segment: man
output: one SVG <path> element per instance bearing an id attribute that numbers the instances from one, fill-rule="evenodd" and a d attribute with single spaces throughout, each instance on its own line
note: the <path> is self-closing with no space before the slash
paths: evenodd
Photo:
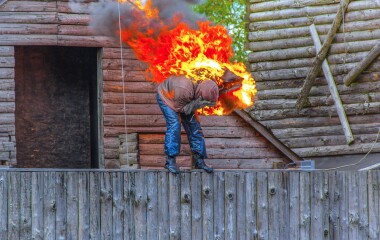
<path id="1" fill-rule="evenodd" d="M 196 169 L 202 169 L 209 173 L 213 172 L 213 169 L 205 164 L 204 160 L 207 156 L 204 137 L 199 121 L 195 115 L 195 111 L 206 106 L 214 106 L 218 100 L 219 92 L 217 84 L 211 80 L 207 80 L 196 83 L 189 79 L 183 76 L 172 76 L 167 79 L 158 86 L 157 100 L 165 118 L 167 129 L 165 139 L 165 146 L 166 162 L 165 166 L 171 173 L 178 174 L 180 171 L 176 164 L 176 157 L 180 152 L 181 140 L 181 123 L 185 129 L 192 153 L 192 162 Z"/>

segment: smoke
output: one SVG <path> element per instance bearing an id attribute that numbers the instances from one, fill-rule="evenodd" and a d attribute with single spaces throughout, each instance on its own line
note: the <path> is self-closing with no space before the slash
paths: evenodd
<path id="1" fill-rule="evenodd" d="M 179 22 L 183 22 L 195 29 L 197 28 L 196 22 L 206 20 L 205 16 L 195 13 L 192 9 L 192 5 L 200 3 L 200 0 L 151 0 L 152 8 L 157 8 L 159 11 L 159 19 L 154 21 L 148 18 L 143 11 L 136 11 L 137 9 L 133 4 L 127 1 L 119 4 L 118 5 L 117 0 L 101 0 L 91 3 L 88 10 L 88 5 L 83 4 L 84 0 L 70 0 L 69 5 L 73 12 L 90 12 L 91 16 L 90 26 L 94 29 L 97 34 L 109 36 L 118 36 L 119 24 L 119 9 L 120 7 L 121 23 L 122 28 L 129 28 L 134 24 L 138 23 L 139 31 L 143 32 L 148 29 L 158 31 L 160 31 L 163 24 L 167 27 L 175 27 L 175 23 L 173 21 L 173 16 L 179 18 Z M 141 3 L 145 4 L 146 0 Z"/>

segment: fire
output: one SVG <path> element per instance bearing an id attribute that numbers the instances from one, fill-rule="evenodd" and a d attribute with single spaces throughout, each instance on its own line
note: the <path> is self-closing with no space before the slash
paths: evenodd
<path id="1" fill-rule="evenodd" d="M 143 4 L 139 1 L 125 0 L 118 0 L 131 4 L 135 18 L 140 20 L 123 29 L 120 33 L 124 42 L 128 44 L 134 51 L 138 59 L 148 63 L 147 76 L 148 80 L 159 83 L 163 81 L 170 76 L 175 75 L 184 75 L 196 82 L 208 79 L 212 79 L 218 84 L 220 88 L 224 87 L 222 77 L 225 69 L 228 69 L 236 75 L 243 79 L 241 87 L 221 95 L 215 107 L 202 109 L 199 113 L 207 115 L 222 115 L 227 114 L 236 109 L 241 109 L 249 107 L 253 104 L 253 98 L 256 93 L 255 82 L 251 75 L 248 73 L 244 64 L 229 61 L 233 55 L 232 47 L 232 40 L 227 31 L 223 26 L 213 26 L 208 22 L 198 22 L 198 29 L 194 29 L 182 22 L 180 14 L 173 16 L 172 24 L 164 24 L 160 18 L 158 9 L 153 8 L 150 0 Z"/>

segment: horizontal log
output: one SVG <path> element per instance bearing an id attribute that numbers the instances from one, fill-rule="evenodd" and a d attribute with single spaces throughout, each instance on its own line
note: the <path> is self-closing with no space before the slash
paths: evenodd
<path id="1" fill-rule="evenodd" d="M 50 12 L 54 12 L 58 11 L 56 6 L 58 4 L 54 1 L 35 1 L 31 0 L 33 1 L 9 1 L 5 4 L 0 7 L 0 12 Z"/>
<path id="2" fill-rule="evenodd" d="M 206 138 L 205 140 L 207 147 L 224 149 L 225 148 L 250 148 L 248 147 L 257 148 L 264 148 L 270 145 L 263 137 L 256 137 L 254 138 L 235 138 L 237 139 L 231 138 Z M 165 134 L 139 134 L 139 144 L 164 144 L 165 138 Z M 184 133 L 181 137 L 181 143 L 188 144 L 187 136 Z"/>
<path id="3" fill-rule="evenodd" d="M 217 137 L 226 138 L 248 138 L 260 136 L 252 129 L 247 129 L 247 127 L 203 127 L 203 133 L 206 138 L 219 138 Z M 129 125 L 127 129 L 129 133 L 135 132 L 140 134 L 143 133 L 166 133 L 166 127 L 153 126 L 145 127 L 130 127 Z M 125 133 L 125 128 L 118 126 L 104 126 L 104 137 L 115 137 L 121 134 Z M 180 131 L 184 134 L 184 130 Z M 1 137 L 1 130 L 0 135 Z"/>
<path id="4" fill-rule="evenodd" d="M 285 118 L 306 117 L 312 117 L 325 116 L 336 117 L 337 115 L 336 109 L 333 105 L 331 106 L 323 106 L 312 108 L 306 108 L 298 111 L 297 109 L 289 109 L 267 110 L 260 110 L 254 111 L 254 117 L 258 120 L 262 121 L 263 120 L 272 120 Z M 365 103 L 347 104 L 343 105 L 347 115 L 368 114 L 374 114 L 380 112 L 380 105 L 379 101 L 374 103 Z"/>
<path id="5" fill-rule="evenodd" d="M 137 146 L 139 146 L 137 142 L 128 142 L 128 146 L 127 148 L 126 144 L 121 145 L 118 149 L 119 153 L 121 154 L 138 153 L 139 151 L 139 147 Z"/>
<path id="6" fill-rule="evenodd" d="M 249 62 L 271 61 L 301 58 L 310 58 L 316 55 L 315 47 L 310 46 L 308 47 L 291 48 L 280 50 L 278 49 L 259 52 L 253 52 L 249 54 L 248 59 Z M 329 54 L 335 54 L 350 53 L 370 51 L 376 44 L 378 40 L 365 40 L 367 41 L 362 41 L 342 43 L 332 44 Z"/>
<path id="7" fill-rule="evenodd" d="M 15 102 L 15 92 L 13 91 L 6 91 L 8 90 L 2 91 L 0 89 L 0 102 Z"/>
<path id="8" fill-rule="evenodd" d="M 240 118 L 236 116 L 200 116 L 201 125 L 205 127 L 209 126 L 214 127 L 238 127 L 247 126 L 245 122 Z M 167 126 L 163 115 L 150 115 L 149 117 L 142 115 L 131 115 L 127 117 L 127 126 L 129 127 L 140 126 L 138 127 L 149 126 Z M 124 126 L 124 115 L 104 115 L 104 126 Z"/>
<path id="9" fill-rule="evenodd" d="M 303 27 L 288 28 L 278 29 L 274 29 L 262 31 L 256 31 L 248 33 L 248 37 L 249 41 L 263 41 L 277 39 L 282 39 L 304 37 L 309 36 L 308 29 L 308 25 Z M 374 30 L 378 29 L 380 25 L 380 19 L 374 19 L 376 20 L 362 21 L 358 21 L 354 22 L 346 23 L 339 28 L 338 32 L 342 33 L 344 32 L 365 31 Z M 326 35 L 331 27 L 329 23 L 325 25 L 320 25 L 316 26 L 319 34 L 322 35 Z"/>
<path id="10" fill-rule="evenodd" d="M 88 14 L 74 14 L 62 13 L 58 13 L 58 20 L 60 24 L 65 25 L 81 25 L 88 26 L 90 22 L 91 18 L 92 17 Z"/>
<path id="11" fill-rule="evenodd" d="M 15 74 L 14 68 L 0 68 L 0 79 L 7 79 L 14 78 Z"/>
<path id="12" fill-rule="evenodd" d="M 139 160 L 139 155 L 136 153 L 129 153 L 127 154 L 120 154 L 119 159 L 121 165 L 129 165 L 127 166 L 131 165 L 138 164 Z"/>
<path id="13" fill-rule="evenodd" d="M 105 149 L 118 149 L 120 145 L 120 141 L 118 137 L 105 137 L 103 140 L 103 145 Z"/>
<path id="14" fill-rule="evenodd" d="M 341 155 L 358 154 L 362 153 L 363 154 L 369 152 L 371 149 L 371 152 L 380 152 L 380 143 L 376 143 L 375 145 L 372 143 L 368 143 L 364 144 L 353 144 L 349 146 L 345 145 L 333 146 L 323 146 L 319 147 L 301 148 L 294 148 L 293 150 L 299 155 L 303 157 L 313 157 L 326 156 Z"/>
<path id="15" fill-rule="evenodd" d="M 232 148 L 224 148 L 226 149 L 214 148 L 208 147 L 207 149 L 208 159 L 216 158 L 221 159 L 238 158 L 243 159 L 270 158 L 281 157 L 281 154 L 276 151 L 276 150 L 268 148 L 239 148 L 239 152 Z M 164 144 L 139 144 L 139 150 L 141 155 L 164 155 Z M 191 155 L 191 151 L 189 146 L 185 144 L 181 146 L 180 155 Z"/>
<path id="16" fill-rule="evenodd" d="M 301 148 L 312 147 L 329 146 L 344 145 L 346 144 L 346 140 L 344 135 L 342 134 L 343 135 L 325 136 L 316 136 L 300 137 L 294 138 L 296 137 L 281 139 L 281 140 L 284 144 L 290 148 Z M 376 140 L 377 134 L 363 134 L 361 135 L 355 135 L 354 138 L 354 143 L 358 144 L 359 143 L 372 143 Z"/>
<path id="17" fill-rule="evenodd" d="M 290 39 L 273 39 L 265 41 L 259 41 L 249 42 L 248 46 L 250 50 L 259 52 L 264 51 L 276 49 L 283 49 L 304 47 L 308 47 L 313 46 L 312 39 L 308 36 L 304 36 L 300 37 L 293 37 Z M 349 32 L 341 33 L 336 34 L 334 40 L 334 44 L 340 43 L 347 44 L 351 42 L 363 41 L 372 40 L 376 40 L 380 38 L 380 30 L 376 29 L 372 30 Z M 326 35 L 320 35 L 321 41 L 325 41 Z"/>
<path id="18" fill-rule="evenodd" d="M 90 47 L 94 47 L 113 46 L 117 46 L 117 43 L 116 43 L 114 38 L 110 37 L 100 36 L 80 36 L 62 35 L 58 35 L 57 40 L 57 44 L 60 46 L 69 46 Z"/>
<path id="19" fill-rule="evenodd" d="M 15 114 L 14 116 L 15 108 L 15 102 L 0 102 L 0 124 L 3 123 L 14 123 L 15 121 Z"/>
<path id="20" fill-rule="evenodd" d="M 0 54 L 0 68 L 13 68 L 15 65 L 15 58 L 13 56 L 3 57 Z"/>
<path id="21" fill-rule="evenodd" d="M 120 60 L 120 56 L 119 59 L 104 59 L 103 57 L 103 69 L 108 70 L 116 70 L 120 71 L 121 67 L 122 67 L 121 63 L 123 62 L 124 66 L 124 70 L 134 70 L 135 72 L 148 70 L 147 69 L 149 65 L 136 59 L 124 59 L 124 57 L 123 56 L 123 61 Z M 140 74 L 144 75 L 144 72 L 140 72 Z M 118 74 L 121 75 L 121 74 L 122 73 Z"/>
<path id="22" fill-rule="evenodd" d="M 12 46 L 0 46 L 0 56 L 14 56 L 14 47 Z"/>
<path id="23" fill-rule="evenodd" d="M 276 137 L 280 139 L 297 137 L 318 136 L 339 135 L 343 135 L 343 130 L 341 124 L 334 126 L 330 126 L 302 128 L 273 129 L 272 130 Z M 352 124 L 351 127 L 353 135 L 369 134 L 373 134 L 377 133 L 380 126 L 380 123 L 369 123 L 367 124 Z"/>
<path id="24" fill-rule="evenodd" d="M 125 82 L 124 88 L 124 92 L 127 93 L 155 93 L 156 91 L 156 87 L 154 83 L 150 82 Z M 103 85 L 104 92 L 111 92 L 122 93 L 123 91 L 123 83 L 121 82 L 109 81 L 105 81 Z"/>
<path id="25" fill-rule="evenodd" d="M 0 79 L 0 91 L 14 91 L 15 87 L 15 83 L 14 79 Z"/>
<path id="26" fill-rule="evenodd" d="M 56 24 L 24 24 L 0 23 L 0 34 L 2 35 L 11 34 L 26 34 L 24 35 L 33 34 L 44 34 L 48 35 L 57 34 L 58 32 L 58 25 Z"/>
<path id="27" fill-rule="evenodd" d="M 249 30 L 255 31 L 275 29 L 279 29 L 309 26 L 314 23 L 316 25 L 323 25 L 332 23 L 336 13 L 329 14 L 325 14 L 312 17 L 307 17 L 306 14 L 304 16 L 295 18 L 289 18 L 274 20 L 255 22 L 251 22 L 249 25 Z M 345 24 L 348 23 L 358 21 L 367 21 L 377 19 L 380 13 L 380 9 L 365 9 L 365 10 L 350 12 L 345 13 Z"/>
<path id="28" fill-rule="evenodd" d="M 61 1 L 57 1 L 57 8 L 59 13 L 63 13 L 80 14 L 88 14 L 91 12 L 91 8 L 93 4 L 94 3 L 81 1 L 79 2 L 75 2 L 71 1 L 67 2 Z"/>
<path id="29" fill-rule="evenodd" d="M 138 134 L 136 133 L 131 133 L 125 134 L 126 133 L 119 135 L 119 139 L 121 146 L 123 143 L 124 145 L 126 141 L 131 142 L 137 142 L 138 140 Z"/>
<path id="30" fill-rule="evenodd" d="M 1 124 L 0 127 L 0 136 L 6 136 L 15 135 L 15 126 L 14 122 L 11 124 Z"/>
<path id="31" fill-rule="evenodd" d="M 132 67 L 134 66 L 125 66 L 124 77 L 124 81 L 133 82 L 147 82 L 146 73 L 145 71 L 141 70 L 137 70 Z M 120 70 L 109 70 L 105 69 L 104 71 L 103 69 L 103 80 L 106 81 L 122 81 L 123 79 L 122 71 Z"/>
<path id="32" fill-rule="evenodd" d="M 103 103 L 106 104 L 124 104 L 124 96 L 125 98 L 125 102 L 129 104 L 156 104 L 157 102 L 156 97 L 156 93 L 126 93 L 128 94 L 109 92 L 105 92 L 103 95 Z M 0 82 L 0 90 L 1 88 L 1 80 Z"/>
<path id="33" fill-rule="evenodd" d="M 114 48 L 109 47 L 105 47 L 104 49 L 103 47 L 103 59 L 120 59 L 120 55 L 121 51 L 120 47 Z M 137 59 L 134 54 L 134 52 L 130 47 L 124 46 L 122 50 L 124 59 Z"/>
<path id="34" fill-rule="evenodd" d="M 260 3 L 252 4 L 250 8 L 251 13 L 252 12 L 261 12 L 274 10 L 280 10 L 290 8 L 301 8 L 311 6 L 329 5 L 330 4 L 338 3 L 341 1 L 337 0 L 321 0 L 317 1 L 313 0 L 283 0 L 281 1 L 265 1 Z"/>
<path id="35" fill-rule="evenodd" d="M 124 107 L 124 104 L 103 104 L 104 110 L 104 115 L 127 115 L 127 120 L 129 115 L 155 115 L 162 114 L 162 112 L 157 103 L 152 103 L 154 104 L 126 104 Z M 141 98 L 144 98 L 143 94 L 141 94 Z"/>
<path id="36" fill-rule="evenodd" d="M 262 62 L 258 62 L 251 64 L 251 71 L 255 72 L 262 71 L 274 70 L 294 68 L 311 67 L 314 58 L 297 58 L 295 59 L 286 60 L 272 61 Z M 343 54 L 339 54 L 329 55 L 327 58 L 328 62 L 332 65 L 344 64 L 351 63 L 357 63 L 361 61 L 369 52 L 357 52 L 359 53 Z"/>
<path id="37" fill-rule="evenodd" d="M 73 25 L 59 25 L 58 28 L 58 34 L 63 35 L 82 36 L 92 36 L 96 35 L 94 30 L 90 27 L 89 26 Z"/>
<path id="38" fill-rule="evenodd" d="M 259 12 L 254 12 L 249 14 L 249 18 L 251 22 L 266 21 L 270 20 L 285 19 L 301 17 L 306 17 L 304 16 L 312 17 L 324 14 L 329 14 L 336 13 L 340 4 L 338 2 L 335 4 L 331 4 L 320 6 L 307 6 L 303 8 L 294 8 L 278 10 L 273 8 L 271 11 Z M 376 9 L 380 8 L 380 0 L 374 0 L 372 1 L 352 1 L 348 6 L 347 12 L 358 11 L 368 9 Z M 250 11 L 252 11 L 252 8 L 256 8 L 254 3 L 250 8 Z"/>
<path id="39" fill-rule="evenodd" d="M 57 13 L 53 12 L 0 12 L 0 22 L 3 23 L 16 23 L 37 24 L 43 24 L 41 23 L 50 24 L 58 23 Z"/>
<path id="40" fill-rule="evenodd" d="M 0 45 L 4 45 L 6 46 L 11 44 L 15 46 L 20 45 L 25 45 L 29 46 L 36 45 L 46 45 L 48 46 L 53 45 L 57 45 L 57 36 L 56 34 L 52 35 L 35 35 L 27 34 L 29 35 L 24 35 L 20 34 L 22 35 L 0 35 Z"/>
<path id="41" fill-rule="evenodd" d="M 206 164 L 207 164 L 215 169 L 273 169 L 273 163 L 278 162 L 282 162 L 285 160 L 281 158 L 266 158 L 262 159 L 205 159 Z M 162 169 L 165 163 L 165 157 L 160 155 L 140 155 L 140 163 L 143 170 L 147 167 L 158 169 Z M 191 164 L 190 157 L 184 156 L 178 156 L 177 159 L 177 163 L 180 168 L 191 168 Z"/>
<path id="42" fill-rule="evenodd" d="M 260 121 L 263 125 L 270 129 L 281 129 L 298 127 L 301 128 L 307 128 L 338 125 L 340 120 L 336 117 L 314 117 L 310 118 L 304 117 L 298 117 L 296 118 L 287 118 L 279 120 Z M 358 115 L 348 116 L 349 122 L 353 124 L 368 123 L 373 123 L 380 122 L 380 114 L 369 114 L 367 115 Z"/>

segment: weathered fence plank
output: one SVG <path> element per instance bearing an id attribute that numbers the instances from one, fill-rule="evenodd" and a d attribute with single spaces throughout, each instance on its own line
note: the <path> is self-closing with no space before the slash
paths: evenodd
<path id="1" fill-rule="evenodd" d="M 180 230 L 181 232 L 180 239 L 183 240 L 190 240 L 192 236 L 191 235 L 192 230 L 191 223 L 191 205 L 192 200 L 191 189 L 190 182 L 191 184 L 191 177 L 190 173 L 184 173 L 180 175 L 181 179 L 181 211 L 181 226 Z"/>
<path id="2" fill-rule="evenodd" d="M 358 203 L 359 199 L 358 181 L 357 177 L 357 172 L 351 172 L 348 176 L 348 186 L 349 184 L 348 192 L 348 212 L 349 230 L 348 235 L 349 233 L 349 239 L 359 239 L 359 207 Z"/>
<path id="3" fill-rule="evenodd" d="M 56 232 L 55 218 L 56 220 L 56 202 L 55 183 L 56 173 L 54 172 L 45 172 L 44 175 L 44 184 L 43 188 L 44 192 L 43 197 L 44 207 L 43 209 L 44 239 L 53 239 L 56 235 L 55 230 Z"/>
<path id="4" fill-rule="evenodd" d="M 78 213 L 79 217 L 78 222 L 78 233 L 79 239 L 83 239 L 85 240 L 90 239 L 90 223 L 89 218 L 90 220 L 89 214 L 90 216 L 89 208 L 90 204 L 89 193 L 89 173 L 85 172 L 80 172 L 78 175 Z"/>
<path id="5" fill-rule="evenodd" d="M 236 205 L 236 239 L 247 239 L 247 227 L 246 210 L 247 212 L 246 205 L 246 180 L 245 176 L 246 177 L 245 173 L 240 173 L 242 174 L 236 174 Z"/>
<path id="6" fill-rule="evenodd" d="M 159 239 L 169 239 L 170 237 L 169 220 L 169 194 L 168 189 L 169 189 L 168 185 L 169 181 L 168 176 L 168 172 L 164 171 L 162 171 L 158 173 L 158 206 L 158 231 L 159 231 L 158 235 Z"/>
<path id="7" fill-rule="evenodd" d="M 113 197 L 112 190 L 112 180 L 111 173 L 107 172 L 100 174 L 100 208 L 101 210 L 100 221 L 101 239 L 110 240 L 111 240 L 113 236 L 113 232 L 112 225 L 113 225 L 112 206 Z"/>
<path id="8" fill-rule="evenodd" d="M 245 213 L 244 215 L 240 216 L 242 217 L 245 215 L 246 221 L 246 229 L 245 227 L 246 235 L 246 239 L 252 240 L 257 239 L 257 220 L 256 222 L 257 211 L 256 209 L 258 205 L 256 203 L 257 194 L 256 181 L 256 173 L 251 173 L 253 174 L 246 174 L 245 177 L 245 188 L 244 188 L 246 200 L 245 198 Z"/>
<path id="9" fill-rule="evenodd" d="M 281 213 L 279 212 L 284 210 L 279 207 L 280 201 L 280 184 L 279 175 L 274 173 L 275 172 L 269 172 L 268 175 L 268 194 L 269 192 L 268 199 L 268 225 L 269 229 L 268 234 L 269 239 L 280 239 L 280 219 Z"/>
<path id="10" fill-rule="evenodd" d="M 300 218 L 299 220 L 300 212 L 300 174 L 298 173 L 294 173 L 289 175 L 289 180 L 289 231 L 290 239 L 300 239 L 300 230 L 299 228 L 300 224 Z"/>
<path id="11" fill-rule="evenodd" d="M 55 182 L 55 194 L 56 204 L 55 209 L 56 207 L 55 214 L 55 221 L 56 225 L 55 230 L 55 238 L 58 239 L 65 239 L 66 237 L 66 229 L 67 213 L 66 202 L 67 200 L 66 195 L 67 197 L 66 188 L 66 180 L 65 176 L 66 176 L 64 172 L 58 172 L 56 173 Z"/>
<path id="12" fill-rule="evenodd" d="M 214 175 L 214 194 L 213 192 L 214 198 L 213 206 L 214 208 L 214 239 L 224 239 L 225 237 L 225 183 L 225 177 L 223 172 L 216 172 Z"/>
<path id="13" fill-rule="evenodd" d="M 147 214 L 147 195 L 145 173 L 143 172 L 139 172 L 135 173 L 135 182 L 136 186 L 135 193 L 135 238 L 143 240 L 147 239 L 147 218 L 146 220 Z"/>
<path id="14" fill-rule="evenodd" d="M 368 196 L 367 173 L 362 171 L 357 174 L 358 180 L 358 196 L 359 216 L 359 235 L 358 239 L 367 239 L 369 235 L 368 222 L 368 211 L 369 213 L 367 198 L 368 200 Z"/>
<path id="15" fill-rule="evenodd" d="M 191 235 L 193 240 L 200 239 L 202 239 L 202 182 L 201 173 L 199 172 L 193 172 L 191 175 L 191 182 L 190 184 L 191 192 Z"/>
<path id="16" fill-rule="evenodd" d="M 368 198 L 369 220 L 369 239 L 379 239 L 380 235 L 379 230 L 380 226 L 379 225 L 379 218 L 378 220 L 379 212 L 379 200 L 380 202 L 379 195 L 379 181 L 377 172 L 370 171 L 368 174 Z"/>
<path id="17" fill-rule="evenodd" d="M 43 212 L 43 193 L 44 189 L 43 187 L 44 185 L 43 172 L 32 172 L 32 210 L 33 208 L 32 215 L 32 239 L 44 239 Z M 67 224 L 71 224 L 68 221 Z"/>
<path id="18" fill-rule="evenodd" d="M 329 175 L 329 190 L 328 188 L 329 194 L 329 220 L 330 218 L 329 227 L 329 239 L 333 240 L 334 239 L 340 239 L 339 236 L 339 227 L 340 229 L 339 222 L 339 203 L 340 193 L 339 189 L 337 185 L 337 173 L 335 172 L 330 172 Z"/>
<path id="19" fill-rule="evenodd" d="M 8 216 L 8 174 L 7 172 L 0 172 L 0 203 L 1 201 L 0 208 L 0 216 L 3 218 L 1 219 L 5 219 L 6 216 Z M 8 231 L 7 224 L 0 224 L 0 239 L 7 239 L 8 233 Z M 1 47 L 0 49 L 1 51 Z"/>
<path id="20" fill-rule="evenodd" d="M 90 213 L 89 220 L 90 227 L 89 231 L 90 239 L 94 239 L 99 240 L 101 239 L 100 222 L 101 217 L 100 198 L 100 180 L 99 176 L 100 174 L 96 172 L 90 172 L 90 177 L 89 175 L 90 180 L 89 185 L 90 187 L 89 192 L 90 196 L 89 203 L 89 211 Z"/>
<path id="21" fill-rule="evenodd" d="M 158 239 L 158 190 L 157 188 L 158 184 L 157 173 L 155 172 L 148 172 L 147 175 L 147 196 L 148 200 L 147 207 L 147 239 L 153 239 L 151 240 Z"/>
<path id="22" fill-rule="evenodd" d="M 123 191 L 124 193 L 123 184 L 123 173 L 121 172 L 116 172 L 112 173 L 113 195 L 113 239 L 124 239 L 123 233 L 124 233 L 123 229 L 124 221 L 124 215 L 123 211 L 124 207 L 123 200 Z"/>
<path id="23" fill-rule="evenodd" d="M 180 191 L 181 185 L 180 176 L 178 175 L 170 174 L 169 177 L 169 220 L 170 228 L 169 226 L 170 232 L 169 231 L 170 236 L 169 240 L 179 240 L 181 236 L 181 225 L 180 227 L 181 221 L 181 216 L 180 211 L 181 213 L 180 198 Z"/>
<path id="24" fill-rule="evenodd" d="M 20 173 L 18 172 L 11 172 L 9 178 L 9 187 L 10 185 L 8 196 L 9 196 L 9 200 L 8 221 L 8 239 L 19 239 L 20 223 L 20 191 L 19 187 L 20 183 Z"/>
<path id="25" fill-rule="evenodd" d="M 209 240 L 214 239 L 214 232 L 213 230 L 214 218 L 213 204 L 214 198 L 214 193 L 213 176 L 209 174 L 203 173 L 202 174 L 202 239 Z"/>
<path id="26" fill-rule="evenodd" d="M 79 220 L 78 213 L 79 209 L 78 204 L 78 186 L 77 188 L 78 180 L 78 172 L 68 172 L 67 175 L 67 187 L 66 185 L 67 191 L 67 239 L 79 239 L 78 232 Z"/>
<path id="27" fill-rule="evenodd" d="M 263 172 L 258 172 L 257 175 L 257 218 L 258 238 L 261 239 L 268 239 L 268 231 L 269 233 L 268 222 L 269 215 L 268 212 L 268 177 L 267 173 Z"/>
<path id="28" fill-rule="evenodd" d="M 300 239 L 310 239 L 310 224 L 311 220 L 310 201 L 311 192 L 310 187 L 310 173 L 306 173 L 302 172 L 300 174 Z"/>
<path id="29" fill-rule="evenodd" d="M 20 239 L 25 239 L 30 238 L 32 234 L 31 229 L 32 231 L 32 214 L 31 216 L 32 209 L 31 202 L 32 204 L 31 197 L 31 187 L 32 187 L 31 183 L 32 181 L 31 174 L 22 172 L 24 173 L 21 173 L 20 186 Z M 1 190 L 1 185 L 0 187 L 0 197 L 2 193 Z M 6 238 L 2 238 L 1 233 L 0 234 L 0 239 L 4 239 Z M 0 174 L 0 183 L 1 181 L 1 172 Z M 0 198 L 0 202 L 2 202 L 1 197 Z M 0 216 L 1 214 L 1 209 L 0 211 Z M 0 205 L 4 205 L 6 204 L 2 204 Z M 55 222 L 55 220 L 52 221 Z"/>
<path id="30" fill-rule="evenodd" d="M 133 172 L 126 172 L 124 175 L 124 229 L 124 239 L 135 239 L 134 226 L 134 214 L 135 192 L 135 176 Z"/>
<path id="31" fill-rule="evenodd" d="M 225 173 L 225 206 L 225 239 L 229 239 L 233 240 L 236 239 L 237 229 L 237 224 L 236 226 L 237 219 L 237 215 L 236 217 L 237 211 L 237 194 L 236 190 L 237 186 L 236 184 L 237 180 L 236 177 L 236 173 L 230 172 L 226 172 L 228 173 Z"/>
<path id="32" fill-rule="evenodd" d="M 323 193 L 323 173 L 321 172 L 320 172 L 311 173 L 311 223 L 310 221 L 312 227 L 311 230 L 310 237 L 313 239 L 323 239 L 323 230 L 322 232 L 323 224 L 322 210 L 323 205 L 322 204 L 324 196 Z"/>
<path id="33" fill-rule="evenodd" d="M 340 240 L 344 240 L 348 239 L 348 227 L 349 223 L 348 216 L 348 185 L 347 187 L 348 181 L 347 182 L 348 177 L 346 173 L 345 175 L 343 172 L 338 172 L 338 186 L 340 190 L 339 207 L 340 233 Z"/>

